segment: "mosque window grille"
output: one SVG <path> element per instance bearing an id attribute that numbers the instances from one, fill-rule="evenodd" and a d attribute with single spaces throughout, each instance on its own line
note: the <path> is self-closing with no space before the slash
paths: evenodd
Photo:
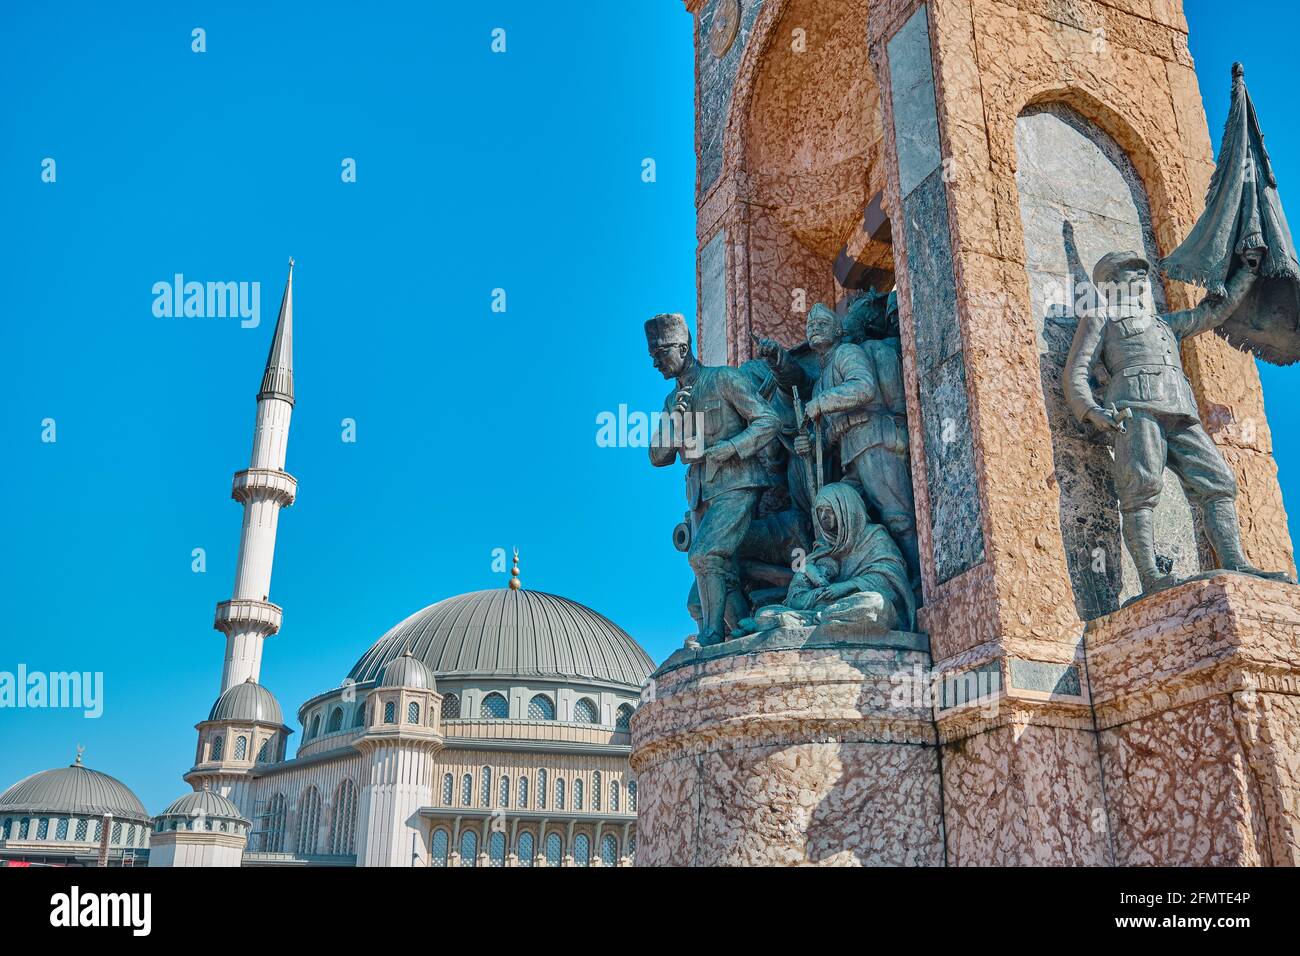
<path id="1" fill-rule="evenodd" d="M 552 831 L 547 835 L 545 845 L 545 859 L 548 867 L 559 867 L 563 865 L 563 841 L 559 833 Z"/>
<path id="2" fill-rule="evenodd" d="M 627 854 L 630 859 L 634 857 L 636 849 L 636 839 L 635 832 L 629 835 L 627 847 Z"/>
<path id="3" fill-rule="evenodd" d="M 261 841 L 263 850 L 267 852 L 282 853 L 284 849 L 288 801 L 284 793 L 277 793 L 270 801 L 265 819 L 266 826 Z"/>
<path id="4" fill-rule="evenodd" d="M 49 824 L 49 818 L 41 817 L 38 822 L 36 837 L 37 840 L 45 840 L 48 838 Z"/>
<path id="5" fill-rule="evenodd" d="M 520 776 L 517 791 L 517 800 L 518 808 L 524 809 L 528 808 L 529 790 L 529 781 L 527 776 Z"/>
<path id="6" fill-rule="evenodd" d="M 217 761 L 222 759 L 224 747 L 224 737 L 221 735 L 217 735 L 212 738 L 210 749 L 210 760 Z"/>
<path id="7" fill-rule="evenodd" d="M 383 713 L 383 723 L 388 724 L 392 724 L 396 723 L 396 703 L 392 700 L 384 702 Z"/>
<path id="8" fill-rule="evenodd" d="M 335 707 L 331 712 L 327 725 L 327 733 L 334 733 L 342 730 L 343 717 L 344 715 L 341 707 Z"/>
<path id="9" fill-rule="evenodd" d="M 584 788 L 582 779 L 574 779 L 572 788 L 573 808 L 576 812 L 584 809 Z"/>
<path id="10" fill-rule="evenodd" d="M 452 774 L 446 773 L 443 778 L 441 794 L 441 803 L 445 806 L 450 806 L 453 804 L 454 784 L 454 779 Z"/>
<path id="11" fill-rule="evenodd" d="M 256 757 L 256 763 L 266 763 L 269 759 L 269 752 L 272 738 L 268 737 L 261 742 Z"/>
<path id="12" fill-rule="evenodd" d="M 435 867 L 447 867 L 450 847 L 450 839 L 448 831 L 442 827 L 434 830 L 431 839 L 431 865 Z"/>
<path id="13" fill-rule="evenodd" d="M 620 790 L 619 781 L 615 779 L 610 781 L 610 804 L 609 808 L 611 812 L 616 813 L 620 812 Z"/>
<path id="14" fill-rule="evenodd" d="M 331 824 L 330 841 L 330 853 L 336 855 L 354 855 L 358 805 L 356 784 L 350 779 L 345 779 L 340 784 L 336 792 L 334 802 L 335 806 Z"/>
<path id="15" fill-rule="evenodd" d="M 299 802 L 298 855 L 310 855 L 317 853 L 317 845 L 321 804 L 320 794 L 313 785 L 306 792 Z"/>
<path id="16" fill-rule="evenodd" d="M 5 818 L 2 824 L 0 824 L 0 838 L 6 840 L 10 839 L 12 830 L 13 818 Z"/>
<path id="17" fill-rule="evenodd" d="M 463 775 L 461 782 L 461 805 L 467 807 L 471 805 L 472 801 L 472 791 L 473 783 L 471 774 L 467 773 Z"/>
<path id="18" fill-rule="evenodd" d="M 563 778 L 557 778 L 555 785 L 555 810 L 565 810 L 565 782 Z"/>
<path id="19" fill-rule="evenodd" d="M 624 733 L 630 732 L 630 721 L 633 713 L 633 709 L 632 705 L 626 703 L 619 706 L 616 712 L 615 723 L 615 727 L 616 731 Z"/>
<path id="20" fill-rule="evenodd" d="M 460 867 L 477 867 L 477 857 L 478 839 L 476 831 L 472 829 L 467 829 L 461 834 L 460 849 Z"/>
<path id="21" fill-rule="evenodd" d="M 24 817 L 19 820 L 19 827 L 18 840 L 25 840 L 29 838 L 30 824 L 30 818 Z"/>
<path id="22" fill-rule="evenodd" d="M 312 719 L 309 732 L 307 736 L 308 741 L 318 737 L 320 732 L 321 720 L 320 715 L 316 714 Z"/>
<path id="23" fill-rule="evenodd" d="M 637 810 L 637 785 L 635 781 L 631 781 L 627 784 L 628 798 L 628 812 L 634 812 Z"/>
<path id="24" fill-rule="evenodd" d="M 499 784 L 499 806 L 503 808 L 510 808 L 510 776 L 503 774 L 500 779 Z"/>
<path id="25" fill-rule="evenodd" d="M 419 724 L 420 707 L 418 702 L 414 701 L 409 701 L 407 707 L 407 724 Z"/>
<path id="26" fill-rule="evenodd" d="M 441 715 L 443 719 L 459 719 L 461 716 L 461 702 L 459 696 L 453 693 L 449 693 L 443 697 L 441 705 Z"/>
<path id="27" fill-rule="evenodd" d="M 590 841 L 588 836 L 584 833 L 579 833 L 574 837 L 573 848 L 573 855 L 574 865 L 578 867 L 588 867 L 590 860 Z"/>
<path id="28" fill-rule="evenodd" d="M 492 789 L 492 773 L 491 768 L 487 766 L 483 766 L 480 770 L 480 805 L 485 808 L 491 807 Z"/>
<path id="29" fill-rule="evenodd" d="M 595 724 L 599 722 L 598 714 L 598 710 L 595 703 L 589 698 L 584 697 L 575 702 L 573 712 L 573 718 L 575 722 Z"/>
<path id="30" fill-rule="evenodd" d="M 537 805 L 538 809 L 545 809 L 547 805 L 548 771 L 544 769 L 539 769 L 537 773 Z"/>
<path id="31" fill-rule="evenodd" d="M 601 861 L 603 866 L 610 867 L 617 866 L 618 858 L 618 851 L 617 838 L 612 834 L 605 834 L 602 838 L 600 852 Z"/>
<path id="32" fill-rule="evenodd" d="M 102 818 L 100 819 L 96 819 L 93 834 L 92 841 L 98 842 L 102 839 L 103 822 Z"/>
<path id="33" fill-rule="evenodd" d="M 602 799 L 602 776 L 600 771 L 594 771 L 592 779 L 591 802 L 593 811 L 600 811 Z"/>
<path id="34" fill-rule="evenodd" d="M 489 867 L 505 867 L 506 838 L 504 833 L 500 831 L 493 831 L 489 837 Z"/>
<path id="35" fill-rule="evenodd" d="M 56 826 L 56 839 L 62 841 L 67 840 L 69 825 L 69 818 L 58 818 Z"/>
<path id="36" fill-rule="evenodd" d="M 528 831 L 523 831 L 518 838 L 517 852 L 518 864 L 522 867 L 532 867 L 534 863 L 535 850 L 534 839 L 532 833 Z"/>
<path id="37" fill-rule="evenodd" d="M 76 825 L 74 833 L 74 840 L 79 842 L 87 839 L 88 820 L 84 819 L 78 819 Z"/>
<path id="38" fill-rule="evenodd" d="M 234 759 L 239 760 L 246 760 L 248 744 L 248 737 L 241 735 L 237 737 L 234 754 Z"/>
<path id="39" fill-rule="evenodd" d="M 115 821 L 112 826 L 110 840 L 110 844 L 120 844 L 122 832 L 122 825 L 120 821 Z"/>
<path id="40" fill-rule="evenodd" d="M 509 715 L 509 709 L 508 702 L 503 695 L 493 692 L 484 697 L 480 705 L 480 714 L 485 719 L 507 719 Z"/>
<path id="41" fill-rule="evenodd" d="M 531 698 L 528 708 L 528 719 L 538 721 L 555 721 L 555 706 L 550 697 L 539 693 Z"/>

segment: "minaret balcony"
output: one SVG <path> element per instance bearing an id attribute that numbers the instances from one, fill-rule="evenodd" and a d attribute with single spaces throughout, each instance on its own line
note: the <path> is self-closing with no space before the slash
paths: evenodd
<path id="1" fill-rule="evenodd" d="M 233 632 L 260 629 L 268 636 L 279 631 L 282 619 L 282 607 L 269 602 L 250 599 L 234 599 L 218 603 L 213 627 L 228 636 Z"/>
<path id="2" fill-rule="evenodd" d="M 288 507 L 295 500 L 297 483 L 295 478 L 286 472 L 274 469 L 250 468 L 235 474 L 231 494 L 233 499 L 245 504 L 253 498 L 275 500 L 283 507 Z"/>

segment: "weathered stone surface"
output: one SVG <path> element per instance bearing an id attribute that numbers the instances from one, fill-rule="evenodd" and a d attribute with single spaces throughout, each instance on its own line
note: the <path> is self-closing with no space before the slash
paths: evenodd
<path id="1" fill-rule="evenodd" d="M 699 354 L 702 362 L 707 365 L 728 365 L 727 312 L 726 229 L 720 229 L 699 253 L 700 307 L 697 322 L 697 334 Z"/>
<path id="2" fill-rule="evenodd" d="M 718 58 L 709 50 L 708 37 L 720 0 L 709 0 L 696 18 L 697 108 L 696 137 L 697 165 L 697 189 L 702 194 L 716 182 L 723 170 L 723 137 L 738 65 L 757 16 L 765 0 L 741 0 L 741 17 L 739 34 L 723 57 Z"/>

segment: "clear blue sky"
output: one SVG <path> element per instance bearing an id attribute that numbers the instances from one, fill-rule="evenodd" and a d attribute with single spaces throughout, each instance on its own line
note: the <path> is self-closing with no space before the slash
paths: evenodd
<path id="1" fill-rule="evenodd" d="M 224 639 L 210 627 L 214 604 L 230 596 L 241 514 L 229 495 L 231 473 L 248 464 L 255 397 L 289 255 L 295 256 L 297 407 L 287 457 L 301 496 L 282 517 L 270 598 L 285 607 L 284 631 L 268 641 L 261 678 L 292 715 L 301 701 L 335 684 L 387 627 L 438 598 L 506 583 L 490 566 L 492 548 L 519 545 L 525 585 L 585 602 L 620 623 L 659 661 L 692 629 L 683 604 L 691 573 L 668 539 L 683 506 L 680 470 L 649 468 L 643 449 L 597 448 L 595 416 L 606 409 L 658 407 L 666 387 L 646 358 L 640 322 L 658 310 L 694 311 L 693 98 L 691 21 L 678 0 L 602 0 L 599 14 L 543 4 L 137 4 L 114 10 L 93 3 L 7 7 L 0 36 L 0 78 L 8 113 L 0 146 L 0 258 L 5 264 L 3 439 L 0 669 L 104 671 L 105 716 L 89 721 L 72 711 L 0 711 L 0 788 L 30 772 L 70 762 L 78 741 L 87 745 L 87 763 L 124 779 L 155 812 L 182 792 L 200 721 L 218 692 Z M 1226 110 L 1230 61 L 1243 58 L 1284 190 L 1300 176 L 1300 145 L 1290 93 L 1295 13 L 1279 3 L 1277 28 L 1260 32 L 1228 4 L 1188 0 L 1193 44 L 1215 141 Z M 263 325 L 245 330 L 233 319 L 155 319 L 150 288 L 180 272 L 196 280 L 260 281 Z M 1297 414 L 1283 397 L 1300 371 L 1263 368 L 1284 490 L 1298 501 Z M 507 54 L 489 51 L 492 28 L 507 29 Z M 193 27 L 207 29 L 207 53 L 190 52 Z M 57 183 L 40 182 L 42 158 L 56 159 Z M 339 181 L 344 157 L 357 160 L 357 183 Z M 358 442 L 339 440 L 344 417 L 357 420 Z M 191 572 L 193 548 L 207 549 L 207 573 Z M 44 418 L 57 420 L 57 443 L 40 442 Z M 643 158 L 657 160 L 657 183 L 641 182 Z M 507 290 L 507 313 L 489 309 L 495 287 Z"/>

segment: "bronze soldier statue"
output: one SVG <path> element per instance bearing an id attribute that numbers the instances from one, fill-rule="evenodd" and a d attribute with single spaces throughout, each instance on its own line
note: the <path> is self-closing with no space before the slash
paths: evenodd
<path id="1" fill-rule="evenodd" d="M 1102 257 L 1093 271 L 1093 286 L 1097 293 L 1097 307 L 1081 317 L 1065 365 L 1064 392 L 1075 418 L 1114 438 L 1114 477 L 1122 518 L 1122 536 L 1137 569 L 1144 594 L 1178 583 L 1160 572 L 1155 561 L 1153 510 L 1159 499 L 1165 465 L 1177 474 L 1189 499 L 1203 508 L 1205 533 L 1223 569 L 1288 581 L 1286 574 L 1264 572 L 1250 564 L 1243 555 L 1235 504 L 1237 485 L 1233 473 L 1200 422 L 1195 397 L 1180 363 L 1179 341 L 1217 326 L 1232 314 L 1256 282 L 1257 257 L 1245 256 L 1247 264 L 1228 281 L 1224 296 L 1208 296 L 1195 308 L 1161 316 L 1151 304 L 1149 261 L 1137 252 L 1114 252 Z M 1100 367 L 1110 376 L 1105 393 L 1106 408 L 1096 401 L 1088 378 Z"/>
<path id="2" fill-rule="evenodd" d="M 728 595 L 741 592 L 735 555 L 752 521 L 761 494 L 771 480 L 758 454 L 780 431 L 780 420 L 772 407 L 760 398 L 749 378 L 731 366 L 703 366 L 692 353 L 690 332 L 681 314 L 660 314 L 644 323 L 647 342 L 654 365 L 666 379 L 676 378 L 676 388 L 665 398 L 664 411 L 649 450 L 651 464 L 661 467 L 675 463 L 679 456 L 688 466 L 686 480 L 688 504 L 695 520 L 687 557 L 696 576 L 700 602 L 701 628 L 696 643 L 703 646 L 724 641 Z"/>

